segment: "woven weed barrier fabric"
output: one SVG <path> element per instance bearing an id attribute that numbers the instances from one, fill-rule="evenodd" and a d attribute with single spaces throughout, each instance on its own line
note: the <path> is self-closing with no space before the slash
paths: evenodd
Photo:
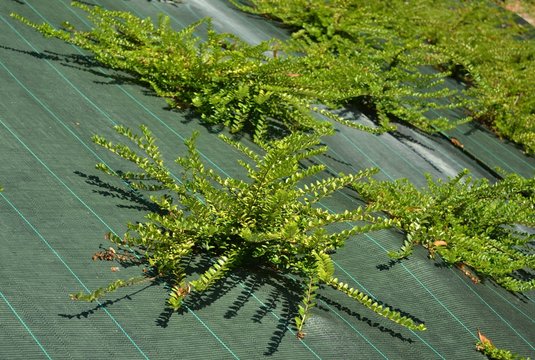
<path id="1" fill-rule="evenodd" d="M 223 175 L 242 177 L 238 154 L 198 121 L 183 113 L 167 110 L 165 101 L 121 75 L 99 67 L 83 51 L 59 41 L 47 39 L 8 16 L 14 11 L 34 21 L 58 25 L 67 20 L 76 26 L 88 26 L 84 17 L 65 0 L 1 0 L 0 7 L 0 181 L 4 189 L 0 201 L 0 359 L 253 359 L 267 357 L 274 359 L 484 359 L 474 348 L 479 328 L 499 347 L 505 347 L 525 356 L 535 357 L 535 293 L 512 294 L 489 282 L 475 285 L 458 270 L 430 260 L 421 248 L 407 261 L 391 264 L 386 253 L 399 247 L 404 237 L 395 231 L 381 231 L 353 237 L 334 255 L 337 277 L 425 323 L 428 331 L 412 332 L 373 314 L 339 292 L 322 288 L 303 340 L 296 339 L 293 318 L 300 297 L 286 276 L 251 272 L 236 273 L 203 296 L 188 300 L 182 312 L 172 313 L 166 306 L 166 284 L 142 285 L 121 289 L 96 303 L 70 301 L 68 293 L 98 288 L 117 278 L 125 278 L 139 274 L 140 269 L 134 267 L 112 272 L 110 263 L 91 261 L 91 255 L 101 247 L 109 246 L 103 235 L 110 231 L 121 234 L 126 230 L 126 223 L 142 219 L 149 209 L 146 200 L 131 192 L 127 185 L 96 170 L 94 164 L 101 161 L 116 169 L 124 169 L 125 164 L 91 142 L 90 137 L 97 133 L 117 141 L 112 126 L 119 123 L 133 128 L 146 123 L 154 133 L 172 171 L 178 172 L 171 161 L 185 150 L 183 140 L 199 130 L 198 144 L 204 162 Z M 482 165 L 442 137 L 426 135 L 401 126 L 397 133 L 375 136 L 335 124 L 338 132 L 324 141 L 331 147 L 326 155 L 314 159 L 336 174 L 375 166 L 382 170 L 376 177 L 387 180 L 406 177 L 418 185 L 424 185 L 424 172 L 444 179 L 467 167 L 477 177 L 492 177 Z M 168 15 L 177 30 L 204 16 L 213 17 L 216 30 L 233 32 L 252 44 L 274 37 L 284 38 L 288 35 L 274 24 L 238 11 L 222 0 L 186 0 L 178 4 L 139 0 L 90 0 L 86 2 L 110 9 L 129 11 L 140 17 L 156 17 L 160 12 Z M 535 160 L 476 126 L 469 124 L 451 132 L 485 163 L 533 177 Z M 349 189 L 321 203 L 332 211 L 354 208 L 358 201 Z M 364 122 L 370 121 L 357 111 L 345 110 L 345 115 Z"/>

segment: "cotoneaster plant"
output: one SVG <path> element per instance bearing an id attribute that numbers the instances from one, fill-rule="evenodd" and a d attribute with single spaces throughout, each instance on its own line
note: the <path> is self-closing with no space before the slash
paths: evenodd
<path id="1" fill-rule="evenodd" d="M 128 12 L 111 11 L 77 2 L 71 4 L 85 11 L 93 25 L 92 30 L 79 30 L 69 23 L 63 23 L 63 29 L 57 29 L 49 24 L 36 24 L 16 14 L 12 16 L 48 37 L 55 37 L 90 51 L 98 62 L 106 67 L 126 72 L 139 82 L 149 85 L 156 93 L 166 99 L 171 107 L 184 109 L 189 108 L 199 115 L 204 122 L 215 125 L 223 124 L 233 132 L 246 130 L 254 134 L 254 139 L 261 139 L 271 125 L 290 131 L 314 129 L 323 131 L 331 127 L 328 121 L 319 119 L 315 112 L 350 126 L 372 132 L 384 132 L 391 127 L 369 127 L 345 120 L 317 104 L 338 108 L 349 98 L 356 96 L 352 83 L 337 80 L 343 73 L 343 63 L 332 54 L 326 53 L 314 57 L 300 56 L 290 56 L 284 52 L 284 43 L 275 40 L 262 42 L 257 45 L 249 45 L 233 34 L 214 32 L 209 18 L 200 20 L 178 31 L 172 30 L 169 17 L 161 16 L 155 25 L 150 18 L 141 19 Z M 196 34 L 205 33 L 205 37 Z"/>
<path id="2" fill-rule="evenodd" d="M 471 101 L 460 102 L 474 119 L 481 121 L 498 134 L 521 144 L 528 153 L 535 153 L 535 97 L 532 89 L 535 82 L 535 31 L 531 25 L 519 20 L 516 15 L 492 3 L 504 5 L 503 1 L 478 0 L 472 1 L 442 0 L 377 0 L 373 1 L 359 0 L 296 0 L 290 1 L 268 0 L 251 0 L 245 5 L 241 1 L 229 0 L 242 10 L 282 21 L 294 30 L 294 36 L 307 36 L 320 43 L 336 43 L 335 51 L 346 48 L 355 53 L 362 53 L 369 44 L 378 49 L 391 42 L 399 49 L 407 48 L 403 53 L 425 60 L 439 72 L 449 73 L 468 87 L 462 94 L 471 98 Z"/>
<path id="3" fill-rule="evenodd" d="M 516 174 L 504 175 L 504 179 L 492 184 L 486 179 L 475 180 L 468 176 L 466 169 L 448 181 L 434 180 L 428 175 L 428 188 L 419 189 L 405 179 L 388 182 L 371 181 L 357 183 L 355 188 L 369 203 L 369 209 L 386 212 L 397 226 L 405 232 L 407 237 L 400 251 L 388 254 L 395 259 L 401 259 L 410 255 L 415 245 L 420 245 L 428 249 L 430 257 L 440 256 L 446 263 L 457 266 L 476 283 L 482 278 L 491 279 L 510 291 L 527 291 L 535 288 L 535 256 L 532 243 L 535 238 L 535 178 L 525 178 Z"/>
<path id="4" fill-rule="evenodd" d="M 48 24 L 36 24 L 16 14 L 11 15 L 49 37 L 55 37 L 90 51 L 102 65 L 127 72 L 139 81 L 147 84 L 173 107 L 193 109 L 206 123 L 226 125 L 235 133 L 244 129 L 254 133 L 255 139 L 263 137 L 271 125 L 293 131 L 329 128 L 330 122 L 318 120 L 316 113 L 349 126 L 373 133 L 395 130 L 392 120 L 404 122 L 428 132 L 448 129 L 470 120 L 468 117 L 454 121 L 441 117 L 431 118 L 426 114 L 432 110 L 457 108 L 469 101 L 460 93 L 442 86 L 446 73 L 424 74 L 418 69 L 438 60 L 417 42 L 400 42 L 396 36 L 363 36 L 357 41 L 336 35 L 318 43 L 307 33 L 300 34 L 299 41 L 286 42 L 273 40 L 250 46 L 234 35 L 212 31 L 210 19 L 203 19 L 179 31 L 172 30 L 168 17 L 162 16 L 156 25 L 149 19 L 141 19 L 127 12 L 111 11 L 74 2 L 73 5 L 86 11 L 94 26 L 91 31 L 78 30 L 68 23 L 63 24 L 63 29 L 56 29 Z M 318 104 L 335 110 L 351 103 L 370 109 L 378 126 L 365 126 L 359 122 L 346 120 Z M 195 34 L 206 30 L 206 39 Z"/>
<path id="5" fill-rule="evenodd" d="M 347 185 L 355 185 L 361 178 L 367 178 L 376 171 L 370 170 L 309 182 L 310 177 L 323 171 L 323 164 L 302 168 L 299 161 L 325 152 L 327 147 L 319 146 L 320 134 L 295 133 L 279 140 L 261 143 L 262 155 L 224 136 L 220 138 L 239 151 L 247 160 L 238 160 L 248 180 L 223 177 L 203 165 L 195 145 L 196 134 L 185 142 L 189 154 L 175 160 L 184 170 L 179 180 L 173 176 L 165 165 L 154 137 L 146 127 L 141 127 L 141 134 L 135 134 L 128 128 L 116 127 L 117 132 L 125 137 L 134 147 L 121 143 L 112 143 L 99 136 L 94 136 L 94 142 L 135 165 L 140 170 L 133 172 L 116 172 L 101 163 L 98 168 L 111 175 L 118 176 L 139 191 L 164 191 L 164 195 L 154 196 L 150 199 L 159 210 L 148 214 L 145 222 L 128 225 L 129 230 L 122 239 L 111 234 L 109 238 L 121 248 L 127 247 L 141 254 L 141 262 L 151 267 L 158 277 L 169 279 L 171 290 L 167 303 L 177 311 L 192 292 L 203 293 L 236 269 L 261 266 L 285 274 L 297 275 L 303 285 L 303 298 L 295 318 L 298 338 L 304 337 L 304 326 L 315 303 L 316 292 L 322 283 L 340 291 L 378 314 L 410 329 L 424 330 L 425 326 L 383 305 L 357 289 L 352 288 L 335 277 L 331 252 L 343 246 L 345 240 L 353 234 L 386 228 L 391 225 L 391 220 L 372 216 L 362 207 L 338 213 L 332 213 L 319 207 L 319 201 Z M 147 274 L 137 279 L 119 280 L 90 294 L 80 293 L 71 295 L 73 299 L 93 301 L 106 293 L 123 286 L 134 284 L 152 276 Z M 186 263 L 193 257 L 201 254 L 213 258 L 213 265 L 197 277 L 188 272 Z M 333 232 L 331 224 L 349 223 L 351 228 Z"/>
<path id="6" fill-rule="evenodd" d="M 229 0 L 239 9 L 277 19 L 290 26 L 293 40 L 288 42 L 293 49 L 313 58 L 320 48 L 322 53 L 331 53 L 343 60 L 344 70 L 348 78 L 352 79 L 358 95 L 351 99 L 352 103 L 365 108 L 382 124 L 388 124 L 392 121 L 405 123 L 424 131 L 432 133 L 453 128 L 472 119 L 468 116 L 462 116 L 457 119 L 449 119 L 439 113 L 440 109 L 461 109 L 469 105 L 473 100 L 468 98 L 463 90 L 452 89 L 445 86 L 445 79 L 450 75 L 449 71 L 432 71 L 441 64 L 448 61 L 449 57 L 416 38 L 411 39 L 401 36 L 395 26 L 401 20 L 374 16 L 372 9 L 376 4 L 361 4 L 357 1 L 337 0 L 333 1 L 309 0 L 282 1 L 272 0 L 253 0 L 249 6 L 235 0 Z"/>

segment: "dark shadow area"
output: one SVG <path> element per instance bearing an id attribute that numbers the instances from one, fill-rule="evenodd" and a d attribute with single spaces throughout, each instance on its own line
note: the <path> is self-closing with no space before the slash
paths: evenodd
<path id="1" fill-rule="evenodd" d="M 302 287 L 298 280 L 291 280 L 283 274 L 266 267 L 259 267 L 255 264 L 249 265 L 245 264 L 238 269 L 233 271 L 225 278 L 217 282 L 207 290 L 200 293 L 194 291 L 185 298 L 182 308 L 177 311 L 165 304 L 160 314 L 155 320 L 155 325 L 164 328 L 168 327 L 170 321 L 175 312 L 180 315 L 184 315 L 191 311 L 197 311 L 212 305 L 237 287 L 241 288 L 239 294 L 228 307 L 223 317 L 228 320 L 235 318 L 239 313 L 253 298 L 255 294 L 263 287 L 268 286 L 267 296 L 263 293 L 262 302 L 251 317 L 251 322 L 262 323 L 263 319 L 273 313 L 276 318 L 276 324 L 265 348 L 264 355 L 269 356 L 275 354 L 288 332 L 294 328 L 294 319 L 298 311 L 298 307 L 302 299 Z M 84 179 L 86 183 L 97 188 L 95 192 L 105 197 L 112 197 L 133 203 L 135 207 L 147 211 L 153 211 L 150 205 L 141 195 L 134 191 L 125 190 L 104 182 L 98 176 L 90 175 L 77 171 L 77 175 Z M 413 343 L 412 339 L 354 311 L 332 299 L 318 294 L 318 299 L 339 311 L 343 312 L 367 325 L 404 342 Z M 79 319 L 87 318 L 102 308 L 106 308 L 122 300 L 133 300 L 134 295 L 154 285 L 163 285 L 167 287 L 173 283 L 173 279 L 158 277 L 150 284 L 125 296 L 111 300 L 106 300 L 91 308 L 76 314 L 57 314 L 62 317 L 71 319 L 75 318 Z M 184 265 L 185 273 L 194 278 L 208 270 L 213 264 L 213 257 L 201 254 L 197 254 L 186 260 Z M 383 303 L 380 303 L 420 323 L 421 321 L 407 313 Z M 398 262 L 391 261 L 390 267 Z M 330 310 L 320 306 L 325 312 Z M 355 301 L 355 307 L 360 305 Z M 101 250 L 106 248 L 101 245 Z"/>
<path id="2" fill-rule="evenodd" d="M 396 139 L 401 142 L 405 144 L 410 143 L 416 144 L 431 151 L 437 150 L 436 149 L 424 143 L 412 136 L 399 131 L 389 132 L 390 136 L 391 135 Z M 428 135 L 420 131 L 418 132 L 422 134 L 425 135 Z M 413 129 L 413 131 L 418 131 L 417 129 Z"/>
<path id="3" fill-rule="evenodd" d="M 380 128 L 379 115 L 374 103 L 373 98 L 364 95 L 357 97 L 348 100 L 344 107 L 338 111 L 338 115 L 346 119 L 346 120 L 355 122 L 365 126 Z M 425 134 L 422 130 L 410 123 L 390 113 L 388 115 L 388 119 L 390 123 L 397 126 L 401 125 L 412 131 Z M 367 119 L 369 123 L 357 120 L 363 116 Z M 397 130 L 393 131 L 388 131 L 389 134 L 394 134 L 398 132 Z"/>
<path id="4" fill-rule="evenodd" d="M 211 305 L 238 286 L 240 278 L 232 274 L 223 279 L 218 281 L 205 291 L 201 292 L 192 291 L 184 300 L 184 307 L 177 311 L 179 313 L 187 313 L 188 309 L 195 311 L 200 310 Z"/>
<path id="5" fill-rule="evenodd" d="M 283 289 L 279 288 L 270 294 L 271 296 L 275 296 L 275 293 L 282 293 L 280 304 L 280 308 L 278 322 L 274 331 L 269 341 L 264 355 L 267 356 L 273 355 L 278 349 L 290 327 L 293 326 L 294 318 L 297 313 L 297 306 L 299 298 L 296 293 L 290 293 L 287 288 Z"/>
<path id="6" fill-rule="evenodd" d="M 386 263 L 380 264 L 376 266 L 377 269 L 381 271 L 385 271 L 389 270 L 398 264 L 402 263 L 400 259 L 393 260 L 395 259 L 392 259 Z"/>
<path id="7" fill-rule="evenodd" d="M 452 268 L 452 266 L 443 261 L 435 261 L 434 266 L 441 269 L 445 269 Z"/>
<path id="8" fill-rule="evenodd" d="M 148 2 L 157 3 L 162 3 L 170 5 L 177 7 L 178 7 L 178 4 L 182 3 L 182 0 L 147 0 Z"/>
<path id="9" fill-rule="evenodd" d="M 408 145 L 409 150 L 418 157 L 421 161 L 426 163 L 438 173 L 441 174 L 443 173 L 443 169 L 442 169 L 438 167 L 424 155 L 421 154 L 413 148 L 409 146 Z M 412 159 L 413 163 L 417 163 L 417 162 L 413 160 Z"/>
<path id="10" fill-rule="evenodd" d="M 156 96 L 152 90 L 143 82 L 138 79 L 134 74 L 110 69 L 99 62 L 92 55 L 72 54 L 61 54 L 46 50 L 45 49 L 44 53 L 51 56 L 53 60 L 58 61 L 63 66 L 77 70 L 86 72 L 96 76 L 99 78 L 103 78 L 106 80 L 104 81 L 93 80 L 94 84 L 109 85 L 138 85 L 146 89 L 148 94 Z M 106 68 L 107 72 L 101 70 Z"/>
<path id="11" fill-rule="evenodd" d="M 165 280 L 161 278 L 156 278 L 152 280 L 150 284 L 146 285 L 142 288 L 121 297 L 111 300 L 99 301 L 99 304 L 89 309 L 76 314 L 58 314 L 58 316 L 69 319 L 78 319 L 87 318 L 102 309 L 107 308 L 112 305 L 124 300 L 132 300 L 135 295 L 150 288 L 154 286 L 161 285 Z"/>
<path id="12" fill-rule="evenodd" d="M 389 334 L 392 337 L 400 340 L 404 342 L 412 343 L 415 341 L 410 338 L 403 336 L 402 334 L 384 326 L 379 323 L 372 320 L 364 316 L 333 300 L 322 295 L 318 295 L 317 299 L 337 309 L 338 311 L 343 312 L 356 319 L 367 324 L 369 327 L 376 328 L 383 333 Z M 328 312 L 330 310 L 320 305 L 319 304 L 318 308 Z M 406 312 L 401 315 L 407 316 Z M 396 311 L 400 310 L 395 309 Z"/>
<path id="13" fill-rule="evenodd" d="M 289 330 L 294 326 L 294 317 L 297 315 L 298 305 L 301 301 L 301 287 L 297 281 L 290 279 L 279 273 L 266 269 L 260 269 L 257 275 L 257 280 L 271 287 L 271 289 L 263 303 L 257 310 L 250 320 L 261 324 L 263 318 L 278 308 L 278 313 L 276 317 L 278 321 L 275 329 L 270 338 L 264 355 L 269 356 L 277 352 L 278 348 Z"/>
<path id="14" fill-rule="evenodd" d="M 77 2 L 90 6 L 98 6 L 100 5 L 96 4 L 86 1 L 80 0 L 76 0 Z"/>
<path id="15" fill-rule="evenodd" d="M 328 153 L 325 153 L 321 155 L 321 156 L 326 158 L 335 162 L 349 167 L 353 167 L 353 164 L 350 163 L 339 158 L 333 156 Z M 322 145 L 324 145 L 323 143 Z"/>
<path id="16" fill-rule="evenodd" d="M 174 309 L 168 306 L 165 306 L 164 309 L 156 320 L 156 325 L 163 328 L 167 328 L 170 320 L 172 316 L 175 311 Z"/>
<path id="17" fill-rule="evenodd" d="M 140 193 L 132 189 L 123 189 L 103 181 L 98 176 L 86 174 L 80 171 L 74 171 L 75 174 L 85 179 L 86 183 L 99 189 L 93 190 L 93 192 L 103 196 L 123 200 L 132 203 L 132 205 L 127 205 L 117 204 L 116 206 L 120 208 L 127 208 L 147 212 L 160 212 L 160 208 L 151 201 L 147 199 Z"/>
<path id="18" fill-rule="evenodd" d="M 492 128 L 492 125 L 487 126 L 483 123 L 479 121 L 471 121 L 470 123 L 464 124 L 469 128 L 464 131 L 458 130 L 464 135 L 468 137 L 476 133 L 476 132 L 480 132 L 493 139 L 505 145 L 515 149 L 519 152 L 516 153 L 523 158 L 530 159 L 532 158 L 525 150 L 521 145 L 510 140 L 499 136 L 488 127 Z"/>
<path id="19" fill-rule="evenodd" d="M 242 288 L 240 293 L 229 307 L 224 315 L 224 319 L 231 319 L 238 315 L 239 311 L 252 299 L 254 294 L 263 286 L 267 286 L 271 288 L 267 297 L 258 308 L 250 320 L 261 324 L 263 318 L 268 315 L 274 310 L 279 309 L 276 315 L 277 325 L 268 342 L 264 355 L 268 356 L 276 353 L 286 334 L 293 325 L 294 318 L 297 312 L 297 306 L 301 300 L 297 289 L 301 288 L 297 283 L 270 269 L 254 267 L 242 267 L 231 274 L 225 279 L 218 282 L 209 289 L 201 293 L 194 292 L 185 299 L 184 307 L 177 312 L 183 315 L 190 310 L 196 311 L 209 306 L 238 286 Z M 167 307 L 162 313 L 157 321 L 159 326 L 166 326 L 172 313 Z"/>
<path id="20" fill-rule="evenodd" d="M 534 303 L 535 303 L 535 298 L 533 295 L 531 298 L 526 294 L 519 292 L 515 292 L 504 289 L 503 287 L 493 281 L 488 281 L 487 283 L 492 285 L 493 287 L 497 288 L 497 291 L 503 291 L 505 290 L 508 294 L 512 296 L 519 301 L 525 304 Z"/>
<path id="21" fill-rule="evenodd" d="M 478 131 L 482 132 L 486 132 L 489 134 L 491 134 L 481 123 L 477 122 L 472 122 L 469 124 L 466 125 L 470 128 L 465 132 L 464 131 L 463 135 L 469 136 L 473 134 Z"/>
<path id="22" fill-rule="evenodd" d="M 301 161 L 300 168 L 300 170 L 304 170 L 310 166 L 314 166 L 321 165 L 325 166 L 325 169 L 321 172 L 316 175 L 316 177 L 321 177 L 322 174 L 326 174 L 332 177 L 338 177 L 338 173 L 335 173 L 337 172 L 331 170 L 327 165 L 313 158 L 311 158 Z"/>
<path id="23" fill-rule="evenodd" d="M 176 105 L 172 106 L 168 103 L 162 109 L 173 112 L 180 113 L 183 118 L 181 121 L 182 124 L 189 124 L 193 122 L 197 122 L 206 129 L 208 133 L 217 135 L 223 133 L 225 130 L 225 126 L 222 124 L 216 124 L 210 123 L 201 119 L 199 114 L 194 111 L 189 104 L 181 104 L 176 99 L 172 101 L 174 101 Z M 237 134 L 232 134 L 234 139 L 234 140 L 238 141 L 244 135 L 239 133 Z"/>
<path id="24" fill-rule="evenodd" d="M 145 82 L 141 81 L 136 74 L 110 69 L 96 60 L 93 55 L 71 54 L 61 54 L 47 50 L 41 52 L 22 50 L 0 45 L 0 49 L 3 49 L 31 56 L 40 59 L 56 62 L 63 66 L 77 70 L 86 72 L 96 76 L 105 81 L 94 80 L 94 84 L 107 85 L 136 85 L 141 87 L 144 96 L 156 97 L 166 100 L 165 98 L 161 97 Z M 197 121 L 201 125 L 206 128 L 209 133 L 218 134 L 222 132 L 226 127 L 222 124 L 214 124 L 200 119 L 200 114 L 193 109 L 190 104 L 181 102 L 178 98 L 167 98 L 172 104 L 168 103 L 162 107 L 164 110 L 178 112 L 184 117 L 182 123 L 187 124 L 193 121 Z M 269 139 L 279 139 L 289 134 L 283 123 L 271 118 L 267 120 L 268 126 L 266 134 L 269 134 Z M 256 132 L 252 122 L 248 121 L 242 130 L 231 135 L 236 141 L 247 135 L 251 137 Z"/>
<path id="25" fill-rule="evenodd" d="M 71 54 L 62 54 L 47 50 L 41 52 L 22 50 L 2 45 L 0 45 L 0 49 L 3 49 L 22 54 L 31 56 L 39 59 L 57 62 L 63 66 L 89 73 L 98 77 L 99 78 L 104 78 L 109 81 L 101 81 L 95 80 L 93 83 L 105 85 L 123 85 L 125 84 L 132 85 L 132 84 L 141 86 L 148 90 L 150 90 L 144 83 L 140 81 L 134 76 L 124 72 L 114 71 L 107 68 L 111 73 L 104 73 L 100 68 L 106 68 L 91 55 Z M 148 91 L 149 95 L 155 92 Z"/>
<path id="26" fill-rule="evenodd" d="M 243 308 L 250 300 L 258 289 L 266 283 L 261 277 L 260 279 L 255 276 L 249 276 L 246 274 L 242 274 L 241 277 L 240 285 L 242 288 L 240 295 L 236 298 L 225 314 L 224 316 L 227 320 L 233 318 L 238 315 L 239 310 Z"/>
<path id="27" fill-rule="evenodd" d="M 355 188 L 353 186 L 349 185 L 339 190 L 339 193 L 343 193 L 346 197 L 350 198 L 357 203 L 353 204 L 352 203 L 352 207 L 366 207 L 368 204 L 363 197 L 359 195 Z M 385 216 L 387 216 L 383 213 L 373 213 L 373 215 L 378 216 L 378 215 Z M 361 180 L 365 182 L 365 179 Z"/>
<path id="28" fill-rule="evenodd" d="M 27 55 L 34 57 L 38 59 L 42 59 L 54 61 L 61 61 L 62 59 L 61 57 L 56 55 L 53 53 L 49 53 L 46 51 L 41 53 L 41 52 L 22 50 L 2 45 L 0 45 L 0 49 L 2 49 L 22 54 Z M 12 0 L 15 1 L 17 0 Z"/>
<path id="29" fill-rule="evenodd" d="M 25 2 L 21 0 L 11 0 L 19 4 L 24 5 L 25 5 Z"/>

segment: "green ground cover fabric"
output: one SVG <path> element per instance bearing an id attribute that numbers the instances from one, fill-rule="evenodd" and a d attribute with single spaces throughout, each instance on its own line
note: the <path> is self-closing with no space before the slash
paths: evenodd
<path id="1" fill-rule="evenodd" d="M 535 292 L 514 295 L 488 282 L 476 286 L 459 271 L 428 260 L 422 248 L 409 260 L 391 265 L 385 252 L 398 248 L 404 237 L 395 231 L 382 231 L 354 237 L 335 256 L 337 277 L 426 323 L 427 332 L 412 332 L 377 316 L 336 291 L 321 290 L 318 305 L 306 327 L 307 337 L 301 342 L 294 335 L 293 317 L 298 301 L 288 279 L 268 277 L 261 273 L 238 273 L 196 302 L 188 302 L 184 313 L 171 313 L 164 304 L 168 293 L 163 284 L 122 289 L 95 304 L 70 301 L 68 293 L 100 287 L 117 278 L 126 278 L 140 273 L 137 268 L 123 268 L 118 272 L 111 272 L 112 263 L 91 261 L 91 255 L 101 246 L 110 246 L 102 236 L 109 230 L 121 235 L 127 222 L 142 218 L 148 205 L 119 180 L 104 176 L 93 167 L 99 160 L 121 170 L 126 165 L 89 141 L 95 132 L 115 140 L 114 123 L 135 127 L 141 123 L 149 125 L 169 163 L 185 148 L 181 142 L 196 130 L 202 133 L 197 143 L 206 163 L 225 175 L 239 176 L 236 160 L 239 155 L 195 119 L 167 110 L 165 101 L 123 77 L 110 77 L 111 72 L 100 68 L 76 48 L 56 40 L 50 40 L 8 17 L 14 11 L 32 20 L 57 25 L 66 20 L 76 25 L 84 25 L 84 17 L 65 0 L 3 0 L 0 4 L 0 183 L 4 188 L 0 200 L 0 359 L 170 359 L 253 359 L 267 356 L 274 359 L 472 359 L 485 358 L 474 350 L 478 327 L 498 346 L 535 358 Z M 480 163 L 450 144 L 444 137 L 426 135 L 402 126 L 397 133 L 375 136 L 335 124 L 338 134 L 324 140 L 330 147 L 328 154 L 317 159 L 334 172 L 347 172 L 373 166 L 381 168 L 380 179 L 408 178 L 423 186 L 425 171 L 443 179 L 467 167 L 478 177 L 492 177 L 481 163 L 533 177 L 535 160 L 475 125 L 466 125 L 447 134 L 458 138 Z M 112 9 L 130 11 L 142 17 L 166 13 L 178 29 L 202 17 L 212 16 L 217 30 L 232 32 L 253 43 L 275 37 L 286 38 L 285 30 L 262 19 L 239 12 L 222 0 L 185 0 L 177 5 L 143 0 L 90 0 L 86 2 Z M 324 207 L 337 210 L 356 206 L 355 194 L 348 190 L 322 203 Z M 346 115 L 365 122 L 371 121 L 357 111 L 345 110 Z"/>

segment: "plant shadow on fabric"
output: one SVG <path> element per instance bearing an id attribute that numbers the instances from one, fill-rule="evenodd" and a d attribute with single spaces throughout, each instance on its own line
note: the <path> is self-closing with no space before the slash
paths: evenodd
<path id="1" fill-rule="evenodd" d="M 161 278 L 157 278 L 152 281 L 148 284 L 141 288 L 131 292 L 118 298 L 101 301 L 95 306 L 89 309 L 73 314 L 69 314 L 59 313 L 58 316 L 69 319 L 77 319 L 88 318 L 103 309 L 105 309 L 119 302 L 126 300 L 133 301 L 135 296 L 140 293 L 149 289 L 154 286 L 160 286 L 165 283 L 165 279 Z"/>
<path id="2" fill-rule="evenodd" d="M 87 184 L 95 187 L 98 189 L 92 191 L 102 196 L 116 199 L 127 202 L 127 204 L 117 204 L 117 208 L 128 208 L 146 212 L 148 211 L 155 212 L 159 210 L 157 206 L 138 192 L 137 192 L 132 189 L 125 189 L 102 180 L 99 176 L 86 174 L 80 171 L 75 171 L 74 173 L 84 179 Z"/>
<path id="3" fill-rule="evenodd" d="M 144 95 L 148 96 L 157 97 L 158 95 L 137 78 L 125 72 L 114 70 L 108 70 L 106 73 L 102 68 L 102 64 L 95 60 L 94 56 L 74 53 L 60 53 L 49 50 L 44 50 L 41 52 L 24 50 L 2 45 L 0 45 L 0 49 L 2 49 L 22 54 L 31 56 L 37 59 L 56 62 L 65 67 L 81 71 L 86 72 L 97 77 L 92 81 L 96 84 L 105 85 L 114 85 L 118 86 L 127 85 L 136 85 L 140 87 Z"/>
<path id="4" fill-rule="evenodd" d="M 241 292 L 228 307 L 222 318 L 229 320 L 239 316 L 239 312 L 247 307 L 249 312 L 252 307 L 257 307 L 250 319 L 253 323 L 263 323 L 268 324 L 275 321 L 275 328 L 269 339 L 264 355 L 271 355 L 278 351 L 278 348 L 289 331 L 293 333 L 292 329 L 294 317 L 297 311 L 297 304 L 300 299 L 300 285 L 282 274 L 269 269 L 263 269 L 256 267 L 247 267 L 236 270 L 225 279 L 220 281 L 210 289 L 202 293 L 193 293 L 186 299 L 178 312 L 183 315 L 189 311 L 196 311 L 209 306 L 229 293 L 237 289 Z M 167 327 L 175 311 L 170 307 L 166 307 L 157 320 L 158 326 Z M 266 316 L 274 319 L 263 320 Z M 209 260 L 204 266 L 209 265 Z"/>
<path id="5" fill-rule="evenodd" d="M 295 314 L 298 310 L 297 306 L 302 292 L 299 282 L 271 269 L 265 269 L 254 267 L 243 269 L 238 269 L 211 289 L 203 293 L 194 294 L 184 302 L 185 308 L 180 308 L 179 313 L 186 313 L 190 310 L 196 311 L 211 305 L 234 289 L 239 287 L 240 293 L 228 307 L 223 317 L 227 319 L 232 319 L 239 315 L 240 310 L 246 307 L 259 306 L 250 319 L 256 323 L 262 323 L 265 317 L 273 316 L 276 320 L 276 327 L 270 338 L 264 355 L 269 356 L 275 353 L 289 331 L 293 333 L 292 329 Z M 318 294 L 319 303 L 316 312 L 332 312 L 324 304 L 348 315 L 354 319 L 404 342 L 413 343 L 413 340 L 374 320 L 355 311 L 337 301 L 336 297 Z M 168 305 L 162 312 L 156 322 L 158 326 L 167 327 L 175 311 Z M 204 268 L 209 266 L 209 258 L 205 258 Z M 253 305 L 247 304 L 253 301 Z"/>
<path id="6" fill-rule="evenodd" d="M 304 326 L 317 302 L 316 296 L 321 284 L 327 285 L 355 300 L 377 314 L 412 330 L 424 330 L 425 326 L 418 320 L 374 299 L 334 277 L 334 265 L 331 258 L 332 251 L 343 246 L 345 240 L 353 234 L 387 228 L 391 225 L 390 220 L 367 213 L 362 206 L 339 213 L 333 213 L 319 208 L 320 200 L 373 174 L 375 170 L 365 170 L 355 174 L 322 177 L 314 183 L 302 184 L 308 179 L 325 171 L 324 165 L 302 166 L 300 161 L 325 153 L 328 148 L 319 145 L 321 136 L 317 134 L 296 133 L 282 139 L 261 144 L 262 155 L 225 136 L 219 137 L 244 155 L 238 162 L 246 171 L 249 181 L 222 177 L 204 165 L 194 143 L 198 134 L 185 141 L 188 151 L 187 156 L 179 157 L 176 161 L 184 170 L 179 178 L 171 173 L 164 164 L 160 152 L 150 131 L 144 125 L 137 134 L 124 127 L 117 126 L 116 131 L 127 139 L 134 147 L 121 143 L 114 144 L 99 136 L 93 138 L 94 142 L 136 166 L 138 171 L 118 172 L 101 163 L 97 168 L 128 183 L 135 191 L 159 193 L 149 198 L 159 209 L 148 214 L 144 223 L 128 224 L 129 232 L 122 238 L 110 233 L 109 238 L 120 249 L 133 249 L 142 254 L 140 262 L 150 267 L 154 273 L 165 278 L 170 290 L 168 301 L 169 308 L 178 311 L 206 306 L 230 291 L 242 274 L 239 269 L 263 268 L 271 270 L 271 278 L 281 279 L 282 274 L 293 274 L 299 278 L 294 282 L 302 301 L 298 305 L 292 292 L 281 297 L 287 314 L 283 316 L 284 330 L 290 324 L 294 325 L 299 338 L 305 337 Z M 94 301 L 105 294 L 121 287 L 138 283 L 135 278 L 122 282 L 115 282 L 88 295 L 82 292 L 72 295 L 72 299 Z M 328 227 L 339 223 L 349 225 L 348 229 L 336 232 L 327 231 Z M 163 327 L 172 313 L 166 308 L 158 321 Z M 279 329 L 272 339 L 274 349 L 285 332 Z M 233 307 L 226 313 L 230 318 L 241 305 L 239 297 Z M 283 289 L 289 286 L 276 286 L 264 278 L 263 283 Z M 230 282 L 222 281 L 230 276 Z M 140 201 L 136 196 L 130 200 Z"/>

